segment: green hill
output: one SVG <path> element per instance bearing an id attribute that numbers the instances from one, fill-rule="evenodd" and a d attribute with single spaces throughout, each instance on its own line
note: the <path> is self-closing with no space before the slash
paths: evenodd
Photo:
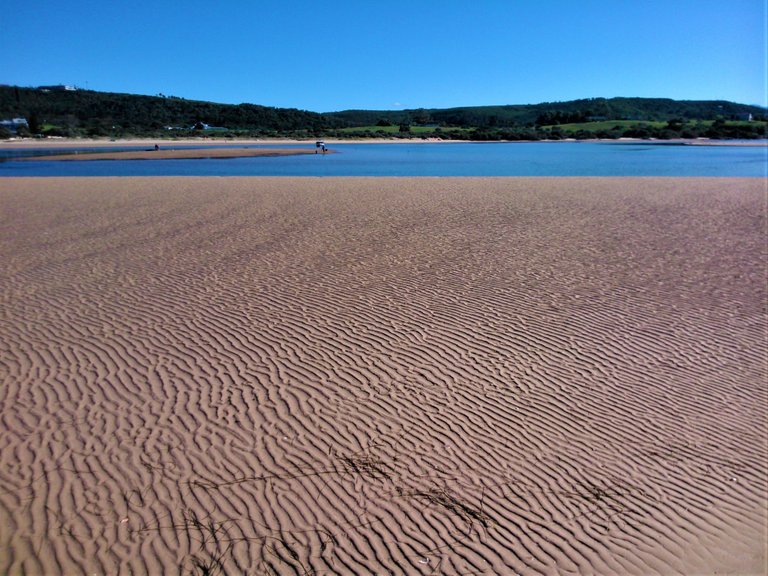
<path id="1" fill-rule="evenodd" d="M 656 98 L 601 98 L 585 99 L 562 102 L 547 102 L 538 104 L 450 108 L 446 109 L 417 109 L 397 111 L 350 110 L 326 114 L 355 126 L 369 126 L 383 120 L 396 124 L 404 123 L 425 124 L 433 123 L 459 127 L 512 127 L 522 125 L 548 125 L 581 122 L 613 120 L 656 122 L 664 122 L 675 119 L 690 120 L 737 120 L 746 115 L 765 116 L 766 110 L 760 107 L 724 101 L 684 101 Z"/>
<path id="2" fill-rule="evenodd" d="M 61 87 L 35 88 L 0 86 L 0 120 L 21 117 L 28 119 L 30 133 L 44 135 L 122 137 L 132 136 L 177 137 L 203 134 L 222 137 L 263 137 L 278 136 L 300 138 L 331 137 L 439 137 L 449 139 L 495 140 L 614 137 L 625 136 L 671 138 L 705 136 L 709 137 L 750 138 L 765 137 L 765 109 L 726 101 L 683 101 L 655 98 L 597 98 L 539 104 L 402 110 L 352 110 L 324 113 L 247 104 L 221 104 L 160 95 L 152 96 L 65 89 Z M 751 116 L 759 122 L 742 122 Z"/>
<path id="3" fill-rule="evenodd" d="M 195 132 L 195 126 L 222 128 L 235 133 L 245 131 L 255 135 L 276 135 L 290 133 L 312 133 L 346 126 L 342 121 L 312 112 L 247 104 L 232 105 L 190 100 L 176 97 L 151 96 L 78 90 L 50 90 L 2 86 L 0 90 L 0 118 L 26 117 L 33 130 L 37 127 L 62 135 L 116 136 L 131 135 L 154 135 L 164 132 L 175 135 Z"/>

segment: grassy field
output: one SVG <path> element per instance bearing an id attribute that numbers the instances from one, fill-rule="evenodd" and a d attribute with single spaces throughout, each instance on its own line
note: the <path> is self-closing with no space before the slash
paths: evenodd
<path id="1" fill-rule="evenodd" d="M 611 130 L 618 127 L 622 130 L 634 127 L 643 126 L 655 128 L 663 128 L 667 126 L 667 122 L 663 121 L 612 120 L 600 121 L 580 123 L 574 123 L 546 126 L 545 128 L 559 128 L 566 132 L 573 132 L 581 130 L 590 131 Z M 709 127 L 715 122 L 710 120 L 697 120 L 683 123 L 684 126 L 700 126 Z M 756 122 L 740 121 L 726 121 L 725 126 L 754 126 Z"/>
<path id="2" fill-rule="evenodd" d="M 568 132 L 582 130 L 590 131 L 609 130 L 618 127 L 623 130 L 636 126 L 647 126 L 657 128 L 662 128 L 668 124 L 664 122 L 644 121 L 628 120 L 609 120 L 605 121 L 601 121 L 578 123 L 574 123 L 546 126 L 544 128 L 559 128 L 564 131 Z"/>
<path id="3" fill-rule="evenodd" d="M 389 135 L 396 135 L 400 134 L 399 126 L 377 126 L 368 126 L 339 129 L 340 132 L 351 134 L 366 132 L 380 132 Z M 417 135 L 422 134 L 433 134 L 439 127 L 427 126 L 411 126 L 408 133 Z M 452 131 L 467 132 L 472 130 L 469 128 L 450 128 L 444 127 L 439 129 L 443 132 L 450 132 Z"/>
<path id="4" fill-rule="evenodd" d="M 576 132 L 582 130 L 591 132 L 608 131 L 615 129 L 626 130 L 634 127 L 663 128 L 667 126 L 667 121 L 610 120 L 600 121 L 543 126 L 543 128 L 552 129 L 558 128 L 564 132 Z M 371 126 L 345 128 L 338 131 L 352 135 L 359 133 L 379 133 L 393 136 L 400 134 L 399 126 Z M 431 134 L 439 128 L 430 126 L 411 126 L 409 133 L 413 135 Z M 714 121 L 696 121 L 685 122 L 684 126 L 693 127 L 695 126 L 709 128 Z M 754 126 L 756 122 L 738 121 L 726 121 L 725 126 Z M 470 132 L 475 128 L 443 127 L 439 129 L 445 133 L 453 131 Z"/>

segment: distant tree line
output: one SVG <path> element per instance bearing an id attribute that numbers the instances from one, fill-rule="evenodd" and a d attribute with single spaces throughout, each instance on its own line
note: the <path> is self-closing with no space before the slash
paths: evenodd
<path id="1" fill-rule="evenodd" d="M 378 130 L 374 127 L 352 131 L 329 131 L 325 137 L 342 138 L 410 138 L 479 141 L 529 141 L 574 139 L 578 140 L 631 138 L 664 140 L 705 138 L 718 139 L 763 139 L 768 138 L 767 122 L 758 120 L 752 123 L 718 121 L 705 123 L 695 122 L 659 126 L 641 123 L 630 126 L 617 126 L 606 129 L 602 128 L 594 129 L 585 128 L 579 129 L 562 128 L 558 126 L 549 127 L 533 126 L 503 127 L 479 127 L 468 129 L 453 127 L 437 127 L 431 130 L 414 132 L 408 124 L 401 124 L 397 132 Z"/>
<path id="2" fill-rule="evenodd" d="M 408 124 L 414 125 L 433 124 L 443 127 L 472 128 L 515 128 L 586 122 L 593 119 L 647 122 L 664 122 L 675 119 L 689 120 L 735 120 L 748 114 L 758 117 L 765 116 L 766 110 L 759 107 L 724 101 L 684 101 L 656 98 L 594 98 L 562 102 L 548 102 L 532 105 L 519 105 L 403 110 L 394 111 L 352 110 L 329 113 L 328 116 L 341 119 L 349 126 L 372 126 L 382 121 L 395 125 Z"/>
<path id="3" fill-rule="evenodd" d="M 529 127 L 496 129 L 492 128 L 478 128 L 468 133 L 453 135 L 457 139 L 467 139 L 477 141 L 553 140 L 574 139 L 578 140 L 631 138 L 664 140 L 705 138 L 714 139 L 768 139 L 768 130 L 766 121 L 755 121 L 750 123 L 719 120 L 712 122 L 679 122 L 671 121 L 662 126 L 640 123 L 626 127 L 618 125 L 612 128 L 589 129 L 585 128 L 573 130 L 557 127 Z"/>
<path id="4" fill-rule="evenodd" d="M 0 118 L 27 117 L 32 132 L 56 136 L 101 136 L 154 135 L 167 131 L 175 131 L 182 135 L 195 132 L 195 127 L 205 125 L 225 128 L 234 133 L 245 131 L 264 135 L 290 133 L 295 131 L 316 132 L 346 126 L 343 121 L 312 112 L 293 109 L 268 107 L 251 104 L 231 105 L 189 100 L 172 97 L 107 93 L 83 90 L 71 91 L 45 91 L 36 89 L 2 86 L 0 90 Z M 35 127 L 30 120 L 32 116 L 36 120 Z"/>
<path id="5" fill-rule="evenodd" d="M 667 99 L 628 98 L 599 98 L 525 105 L 399 110 L 349 110 L 322 114 L 308 111 L 246 104 L 232 105 L 190 100 L 173 96 L 148 96 L 79 90 L 57 91 L 0 85 L 0 120 L 21 117 L 27 120 L 29 126 L 19 128 L 19 136 L 122 137 L 134 136 L 177 137 L 205 135 L 222 138 L 265 137 L 317 138 L 322 137 L 413 137 L 467 140 L 518 140 L 610 138 L 628 137 L 645 138 L 765 138 L 765 109 L 726 101 L 679 101 Z M 566 125 L 594 122 L 598 123 L 574 129 Z M 751 114 L 756 122 L 737 122 Z M 0 137 L 10 137 L 9 131 L 0 128 Z M 620 122 L 611 127 L 610 121 Z"/>

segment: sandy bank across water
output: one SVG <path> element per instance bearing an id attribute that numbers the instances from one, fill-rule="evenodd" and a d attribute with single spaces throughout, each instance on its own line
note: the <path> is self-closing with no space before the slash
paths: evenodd
<path id="1" fill-rule="evenodd" d="M 228 572 L 563 574 L 758 573 L 765 567 L 766 481 L 765 197 L 761 179 L 565 178 L 0 178 L 0 246 L 3 354 L 0 420 L 0 573 L 175 573 L 219 561 Z"/>
<path id="2" fill-rule="evenodd" d="M 37 139 L 31 138 L 0 141 L 0 150 L 7 149 L 27 150 L 34 149 L 77 148 L 83 149 L 94 148 L 136 146 L 151 148 L 157 143 L 162 148 L 191 147 L 211 147 L 300 145 L 314 150 L 316 140 L 268 139 L 207 139 L 203 138 L 171 139 L 94 139 L 68 138 L 53 138 Z M 737 146 L 764 147 L 768 146 L 768 140 L 716 140 L 704 138 L 665 140 L 621 138 L 619 139 L 594 139 L 583 142 L 625 143 L 636 143 L 666 145 Z M 394 138 L 336 139 L 323 139 L 327 145 L 346 144 L 447 144 L 477 143 L 482 141 L 448 140 L 413 138 Z M 539 142 L 543 143 L 576 142 L 575 138 L 562 140 L 511 141 L 507 143 L 522 143 Z"/>
<path id="3" fill-rule="evenodd" d="M 140 160 L 185 159 L 234 158 L 287 156 L 313 154 L 322 153 L 315 148 L 255 148 L 223 147 L 221 148 L 168 148 L 107 152 L 102 151 L 83 153 L 24 157 L 19 159 L 23 161 L 87 161 L 110 160 Z"/>

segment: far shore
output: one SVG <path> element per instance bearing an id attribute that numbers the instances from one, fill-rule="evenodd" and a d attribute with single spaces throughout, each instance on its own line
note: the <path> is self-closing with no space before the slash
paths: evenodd
<path id="1" fill-rule="evenodd" d="M 316 149 L 315 140 L 278 139 L 220 139 L 190 138 L 174 140 L 156 139 L 90 139 L 68 138 L 48 138 L 40 139 L 27 138 L 0 141 L 0 149 L 36 149 L 81 148 L 120 146 L 141 146 L 151 148 L 156 144 L 160 146 L 161 150 L 189 146 L 201 146 L 210 147 L 239 145 L 248 146 L 307 145 L 307 152 L 300 149 L 291 149 L 292 154 L 314 153 Z M 656 144 L 711 146 L 755 146 L 764 147 L 768 146 L 768 140 L 763 139 L 751 141 L 739 140 L 687 139 L 660 140 L 656 139 L 635 139 L 631 138 L 578 140 L 572 139 L 552 140 L 496 141 L 453 140 L 410 138 L 372 138 L 370 139 L 322 139 L 327 145 L 350 144 L 440 144 L 501 142 L 512 143 L 539 142 L 545 143 L 560 142 L 596 142 L 619 143 L 636 142 Z M 204 157 L 212 157 L 209 153 Z M 236 154 L 241 157 L 246 154 Z"/>

